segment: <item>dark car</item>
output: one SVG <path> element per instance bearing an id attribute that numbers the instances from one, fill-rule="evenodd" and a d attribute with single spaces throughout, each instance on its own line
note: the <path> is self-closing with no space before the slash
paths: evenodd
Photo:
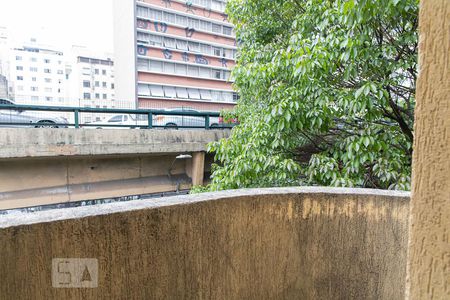
<path id="1" fill-rule="evenodd" d="M 18 109 L 19 110 L 7 109 L 2 109 L 0 106 L 0 127 L 33 127 L 38 128 L 40 127 L 67 128 L 68 121 L 66 118 L 57 116 L 43 116 L 35 115 L 31 112 Z M 11 100 L 5 99 L 0 99 L 0 105 L 16 105 Z"/>

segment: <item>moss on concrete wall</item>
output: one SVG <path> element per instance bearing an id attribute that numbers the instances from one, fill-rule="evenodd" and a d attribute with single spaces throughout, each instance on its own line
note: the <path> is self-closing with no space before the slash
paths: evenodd
<path id="1" fill-rule="evenodd" d="M 395 194 L 331 189 L 279 190 L 234 192 L 211 195 L 189 196 L 161 200 L 163 204 L 135 202 L 123 204 L 105 206 L 42 213 L 47 217 L 31 221 L 23 219 L 24 226 L 17 220 L 0 222 L 0 299 L 67 299 L 72 298 L 97 299 L 346 299 L 399 299 L 403 297 L 405 284 L 409 199 L 408 194 Z M 53 289 L 51 281 L 51 258 L 72 258 L 97 258 L 99 262 L 99 287 L 94 289 Z"/>

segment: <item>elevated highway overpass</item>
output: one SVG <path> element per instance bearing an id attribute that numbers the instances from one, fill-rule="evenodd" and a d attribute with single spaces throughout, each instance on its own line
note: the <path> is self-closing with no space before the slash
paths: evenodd
<path id="1" fill-rule="evenodd" d="M 204 184 L 205 174 L 209 173 L 213 157 L 206 154 L 207 144 L 229 136 L 229 130 L 122 130 L 118 129 L 106 130 L 27 128 L 2 128 L 0 132 L 0 210 L 52 204 L 167 192 L 190 189 L 194 185 Z"/>

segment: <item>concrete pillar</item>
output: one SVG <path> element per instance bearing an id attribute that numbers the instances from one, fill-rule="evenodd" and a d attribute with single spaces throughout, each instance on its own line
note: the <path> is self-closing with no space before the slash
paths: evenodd
<path id="1" fill-rule="evenodd" d="M 418 80 L 413 167 L 413 187 L 410 220 L 410 234 L 408 268 L 408 285 L 406 299 L 450 299 L 450 137 L 450 0 L 422 0 L 420 14 L 420 37 L 419 56 L 420 71 Z"/>
<path id="2" fill-rule="evenodd" d="M 193 154 L 192 163 L 192 168 L 191 173 L 192 183 L 194 186 L 199 185 L 203 185 L 204 179 L 204 175 L 205 157 L 205 153 L 203 152 L 197 152 Z"/>

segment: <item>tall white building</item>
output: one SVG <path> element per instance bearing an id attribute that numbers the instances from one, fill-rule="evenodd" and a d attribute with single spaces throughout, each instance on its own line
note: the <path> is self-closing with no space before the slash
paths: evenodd
<path id="1" fill-rule="evenodd" d="M 8 85 L 9 77 L 9 42 L 10 44 L 8 29 L 0 26 L 0 98 L 9 98 L 12 93 L 12 89 L 9 91 L 9 83 Z"/>
<path id="2" fill-rule="evenodd" d="M 115 90 L 114 63 L 112 59 L 113 55 L 107 53 L 103 54 L 93 53 L 85 48 L 74 46 L 70 54 L 71 58 L 68 64 L 68 75 L 69 97 L 72 102 L 72 106 L 92 108 L 134 108 L 134 103 L 128 103 L 115 99 Z M 87 122 L 94 121 L 98 121 L 107 117 L 103 114 L 97 114 L 93 115 L 83 114 L 82 121 Z"/>
<path id="3" fill-rule="evenodd" d="M 66 84 L 66 69 L 65 59 L 62 51 L 41 45 L 37 44 L 35 40 L 31 40 L 31 42 L 19 47 L 12 48 L 9 52 L 9 80 L 16 104 L 42 105 L 53 106 L 66 106 L 71 104 L 67 97 Z"/>
<path id="4" fill-rule="evenodd" d="M 82 47 L 73 47 L 70 56 L 68 75 L 68 79 L 70 95 L 76 106 L 84 107 L 103 108 L 114 108 L 120 106 L 115 102 L 114 69 L 114 63 L 112 59 L 113 55 L 107 53 L 103 54 L 93 53 Z"/>
<path id="5" fill-rule="evenodd" d="M 135 102 L 129 103 L 115 99 L 115 86 L 113 54 L 103 53 L 94 53 L 82 46 L 74 46 L 66 51 L 58 50 L 53 47 L 42 45 L 33 40 L 29 43 L 14 47 L 8 43 L 6 28 L 0 28 L 0 74 L 4 76 L 9 86 L 9 98 L 18 104 L 52 106 L 86 107 L 93 108 L 135 108 Z M 93 121 L 107 117 L 106 115 L 83 114 L 82 121 Z"/>

